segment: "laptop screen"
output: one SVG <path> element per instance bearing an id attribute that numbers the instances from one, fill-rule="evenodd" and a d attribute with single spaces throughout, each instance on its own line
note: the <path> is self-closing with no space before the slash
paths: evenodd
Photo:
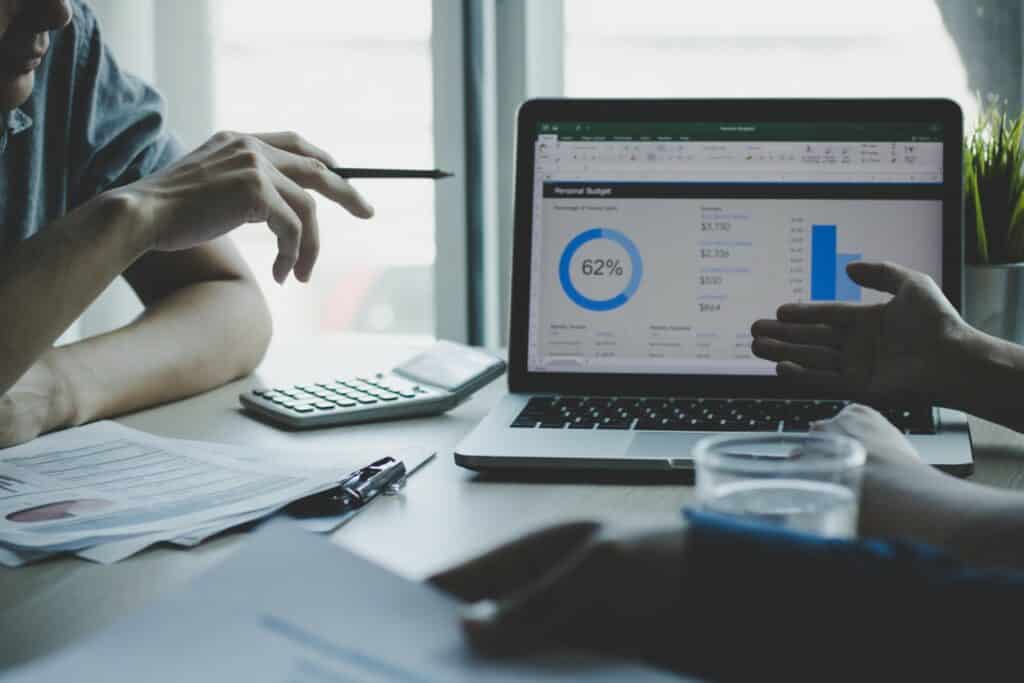
<path id="1" fill-rule="evenodd" d="M 527 367 L 530 372 L 774 375 L 774 365 L 752 356 L 750 326 L 755 319 L 773 317 L 779 304 L 801 301 L 880 302 L 889 297 L 857 285 L 846 274 L 845 265 L 860 260 L 888 260 L 928 273 L 942 286 L 943 244 L 943 132 L 941 123 L 682 122 L 676 123 L 550 121 L 537 123 L 535 135 Z"/>

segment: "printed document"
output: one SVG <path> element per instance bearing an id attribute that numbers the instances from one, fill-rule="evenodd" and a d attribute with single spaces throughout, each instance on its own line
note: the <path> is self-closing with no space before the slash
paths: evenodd
<path id="1" fill-rule="evenodd" d="M 247 463 L 218 456 L 192 448 L 167 448 L 164 440 L 108 421 L 82 428 L 58 432 L 25 445 L 5 450 L 0 459 L 0 542 L 24 550 L 74 550 L 113 540 L 210 523 L 216 520 L 281 505 L 331 485 L 336 480 L 324 473 L 319 481 L 262 463 Z"/>

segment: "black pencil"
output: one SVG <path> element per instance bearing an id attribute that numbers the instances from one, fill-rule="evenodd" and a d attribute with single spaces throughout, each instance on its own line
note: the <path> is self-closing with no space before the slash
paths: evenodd
<path id="1" fill-rule="evenodd" d="M 334 167 L 330 169 L 341 177 L 348 178 L 412 178 L 441 179 L 453 176 L 452 173 L 435 169 L 430 170 L 406 169 L 362 168 L 340 167 Z"/>

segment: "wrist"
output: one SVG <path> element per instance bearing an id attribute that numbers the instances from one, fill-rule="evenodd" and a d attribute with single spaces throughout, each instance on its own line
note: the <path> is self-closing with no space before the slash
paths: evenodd
<path id="1" fill-rule="evenodd" d="M 967 369 L 975 366 L 984 355 L 987 342 L 984 335 L 961 320 L 950 325 L 937 341 L 937 358 L 938 362 L 933 374 L 934 382 L 932 401 L 936 404 L 954 408 L 964 408 L 974 390 L 977 377 L 971 379 L 972 371 Z"/>
<path id="2" fill-rule="evenodd" d="M 95 213 L 95 217 L 104 228 L 114 233 L 125 251 L 128 259 L 133 261 L 155 247 L 158 239 L 154 229 L 155 222 L 151 217 L 152 211 L 147 200 L 128 186 L 99 195 L 88 204 Z"/>
<path id="3" fill-rule="evenodd" d="M 78 403 L 71 380 L 59 348 L 50 350 L 39 359 L 39 363 L 46 371 L 49 384 L 47 393 L 48 397 L 47 413 L 43 431 L 46 432 L 80 424 Z"/>

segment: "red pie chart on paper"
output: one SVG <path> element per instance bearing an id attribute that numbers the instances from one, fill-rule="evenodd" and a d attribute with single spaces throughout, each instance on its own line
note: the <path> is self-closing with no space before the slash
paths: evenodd
<path id="1" fill-rule="evenodd" d="M 10 513 L 5 518 L 10 521 L 25 523 L 49 521 L 74 517 L 99 511 L 114 504 L 110 501 L 99 499 L 81 499 L 60 501 L 32 507 Z"/>

